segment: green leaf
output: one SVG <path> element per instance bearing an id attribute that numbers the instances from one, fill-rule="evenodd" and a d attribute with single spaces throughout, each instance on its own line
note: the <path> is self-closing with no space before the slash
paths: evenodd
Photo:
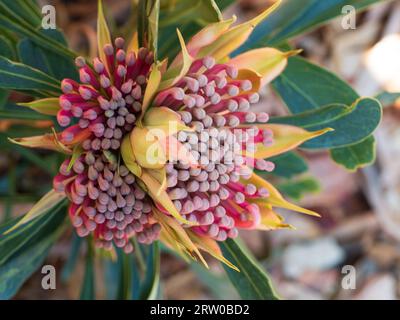
<path id="1" fill-rule="evenodd" d="M 41 71 L 20 63 L 14 62 L 3 57 L 0 57 L 0 88 L 8 89 L 23 90 L 39 90 L 48 91 L 57 95 L 61 93 L 59 81 L 47 75 Z"/>
<path id="2" fill-rule="evenodd" d="M 159 287 L 160 275 L 160 253 L 159 246 L 158 242 L 154 242 L 149 249 L 149 253 L 146 260 L 146 273 L 145 278 L 141 286 L 140 290 L 139 299 L 142 300 L 153 300 L 157 298 L 157 292 Z"/>
<path id="3" fill-rule="evenodd" d="M 65 194 L 56 192 L 54 189 L 52 189 L 47 193 L 27 212 L 18 223 L 4 233 L 5 235 L 11 232 L 21 226 L 35 219 L 40 216 L 45 214 L 48 212 L 60 203 L 64 202 L 65 198 Z"/>
<path id="4" fill-rule="evenodd" d="M 219 9 L 222 11 L 234 3 L 235 3 L 235 0 L 215 0 L 215 2 Z"/>
<path id="5" fill-rule="evenodd" d="M 0 146 L 1 148 L 5 148 L 13 150 L 16 145 L 12 143 L 8 140 L 9 137 L 18 138 L 28 136 L 42 135 L 46 133 L 48 133 L 48 128 L 38 128 L 21 125 L 16 125 L 8 128 L 7 133 L 0 132 Z"/>
<path id="6" fill-rule="evenodd" d="M 5 229 L 1 228 L 3 234 L 0 237 L 0 266 L 13 256 L 17 255 L 30 245 L 52 231 L 54 229 L 54 225 L 60 224 L 65 218 L 65 201 L 62 202 L 58 204 L 46 213 L 31 221 L 21 226 L 15 230 L 5 235 L 4 236 Z"/>
<path id="7" fill-rule="evenodd" d="M 35 100 L 30 102 L 20 103 L 17 104 L 18 106 L 27 107 L 33 110 L 37 113 L 54 116 L 56 116 L 60 108 L 59 102 L 59 98 L 55 97 L 53 98 L 48 98 Z"/>
<path id="8" fill-rule="evenodd" d="M 277 188 L 283 193 L 287 196 L 297 201 L 301 200 L 304 195 L 310 193 L 316 193 L 320 191 L 320 186 L 317 180 L 311 177 L 307 177 L 299 180 L 285 182 L 278 185 Z"/>
<path id="9" fill-rule="evenodd" d="M 0 55 L 9 59 L 14 59 L 15 55 L 14 50 L 9 39 L 8 39 L 2 35 L 0 37 Z M 9 94 L 10 93 L 6 90 L 0 89 L 0 110 L 6 104 Z"/>
<path id="10" fill-rule="evenodd" d="M 15 224 L 22 219 L 23 216 L 21 216 L 17 217 L 11 218 L 5 221 L 0 224 L 0 235 L 1 237 L 3 233 L 10 228 Z"/>
<path id="11" fill-rule="evenodd" d="M 103 259 L 104 272 L 103 276 L 105 289 L 106 299 L 109 300 L 113 300 L 117 299 L 118 295 L 120 279 L 121 275 L 120 268 L 120 264 L 118 260 L 117 261 L 113 261 L 110 259 Z"/>
<path id="12" fill-rule="evenodd" d="M 54 161 L 53 164 L 49 163 L 49 158 L 47 157 L 45 158 L 39 155 L 37 150 L 35 150 L 24 147 L 18 145 L 12 144 L 12 149 L 19 153 L 21 156 L 47 173 L 50 177 L 55 175 L 57 172 L 57 168 L 55 169 Z"/>
<path id="13" fill-rule="evenodd" d="M 308 170 L 308 166 L 306 160 L 298 154 L 294 152 L 288 152 L 284 154 L 267 159 L 275 164 L 275 168 L 271 174 L 275 176 L 286 178 L 291 178 L 296 175 L 304 173 Z"/>
<path id="14" fill-rule="evenodd" d="M 83 300 L 94 300 L 95 298 L 95 285 L 94 262 L 94 252 L 91 242 L 90 244 L 91 239 L 87 239 L 88 248 L 86 257 L 86 261 L 84 277 L 82 284 L 80 295 L 80 299 Z"/>
<path id="15" fill-rule="evenodd" d="M 105 16 L 103 8 L 103 2 L 102 0 L 98 0 L 97 23 L 97 45 L 99 57 L 101 61 L 107 61 L 107 58 L 105 53 L 103 49 L 104 49 L 105 45 L 110 44 L 112 44 L 111 36 Z M 109 74 L 113 71 L 109 69 L 108 64 L 105 65 L 105 66 Z"/>
<path id="16" fill-rule="evenodd" d="M 178 27 L 187 42 L 197 31 L 209 24 L 217 22 L 221 20 L 221 11 L 233 1 L 219 1 L 218 7 L 214 0 L 179 0 L 177 1 L 169 1 L 170 5 L 161 8 L 160 15 L 160 22 L 159 39 L 158 48 L 160 57 L 172 59 L 177 55 L 180 49 L 179 39 L 176 35 L 176 30 Z"/>
<path id="17" fill-rule="evenodd" d="M 170 1 L 170 6 L 163 11 L 162 17 L 160 23 L 160 27 L 165 27 L 171 25 L 182 25 L 190 22 L 195 21 L 201 25 L 205 26 L 208 24 L 221 20 L 222 16 L 216 3 L 212 0 L 179 0 L 177 1 Z"/>
<path id="18" fill-rule="evenodd" d="M 339 120 L 350 113 L 353 109 L 343 104 L 329 104 L 331 105 L 324 106 L 317 109 L 313 109 L 304 112 L 289 116 L 279 117 L 274 117 L 270 119 L 270 123 L 278 123 L 285 124 L 302 127 L 306 128 L 318 125 L 325 126 L 325 127 L 329 126 L 332 121 Z"/>
<path id="19" fill-rule="evenodd" d="M 70 253 L 68 258 L 66 262 L 63 267 L 61 275 L 61 279 L 63 282 L 67 282 L 72 274 L 76 266 L 79 256 L 79 254 L 83 240 L 83 238 L 79 237 L 74 230 L 72 237 Z"/>
<path id="20" fill-rule="evenodd" d="M 48 254 L 49 250 L 56 240 L 60 233 L 60 229 L 54 229 L 52 233 L 48 234 L 48 236 L 37 242 L 13 258 L 8 260 L 0 266 L 0 300 L 9 299 L 14 296 L 22 285 L 42 264 Z"/>
<path id="21" fill-rule="evenodd" d="M 304 59 L 299 57 L 293 57 L 288 60 L 288 65 L 284 71 L 273 83 L 273 87 L 281 97 L 291 112 L 295 114 L 335 103 L 339 103 L 347 105 L 351 105 L 359 96 L 349 85 L 334 74 L 323 68 L 311 63 Z"/>
<path id="22" fill-rule="evenodd" d="M 50 37 L 45 36 L 38 25 L 32 25 L 29 20 L 25 19 L 20 14 L 21 10 L 14 10 L 2 0 L 0 3 L 0 26 L 13 31 L 24 37 L 26 37 L 30 39 L 37 44 L 45 48 L 71 58 L 76 58 L 76 53 L 73 52 L 66 47 Z M 29 5 L 31 14 L 33 10 L 31 5 Z M 12 2 L 17 3 L 16 0 Z"/>
<path id="23" fill-rule="evenodd" d="M 46 215 L 36 219 L 35 220 L 7 235 L 0 236 L 0 299 L 8 299 L 15 295 L 15 294 L 22 285 L 43 262 L 50 248 L 60 235 L 63 229 L 63 223 L 65 219 L 65 205 L 60 205 Z M 2 232 L 14 224 L 20 219 L 15 219 L 0 227 L 0 232 Z"/>
<path id="24" fill-rule="evenodd" d="M 385 107 L 394 105 L 400 98 L 400 93 L 385 92 L 381 92 L 383 93 L 378 94 L 375 98 L 380 101 L 384 108 Z"/>
<path id="25" fill-rule="evenodd" d="M 118 277 L 117 300 L 129 300 L 132 294 L 132 273 L 135 272 L 132 257 L 133 256 L 125 254 L 121 249 L 117 249 L 118 259 L 118 266 L 119 264 L 118 273 Z"/>
<path id="26" fill-rule="evenodd" d="M 160 0 L 139 0 L 138 21 L 138 36 L 139 46 L 142 47 L 144 46 L 149 48 L 153 52 L 155 57 L 157 57 L 158 39 L 158 30 L 159 18 L 160 4 Z"/>
<path id="27" fill-rule="evenodd" d="M 201 265 L 197 263 L 191 263 L 190 267 L 196 275 L 199 280 L 202 284 L 211 294 L 213 299 L 222 300 L 238 300 L 239 296 L 236 291 L 229 279 L 226 273 L 217 274 L 205 268 Z"/>
<path id="28" fill-rule="evenodd" d="M 18 45 L 18 52 L 21 62 L 42 71 L 59 80 L 66 78 L 70 78 L 75 80 L 79 80 L 78 74 L 74 62 L 72 58 L 44 48 L 38 45 L 29 38 L 24 38 Z M 56 30 L 41 30 L 42 33 L 63 45 L 67 45 L 64 37 L 62 33 Z"/>
<path id="29" fill-rule="evenodd" d="M 306 31 L 316 27 L 338 16 L 342 16 L 342 8 L 347 5 L 351 5 L 357 10 L 362 10 L 372 4 L 385 1 L 379 0 L 307 0 L 296 1 L 290 0 L 284 0 L 281 6 L 267 19 L 256 27 L 246 43 L 235 53 L 237 54 L 246 51 L 252 48 L 267 46 L 276 46 Z"/>
<path id="30" fill-rule="evenodd" d="M 376 153 L 376 145 L 375 138 L 371 135 L 361 142 L 356 144 L 345 147 L 331 149 L 330 151 L 332 159 L 337 163 L 343 166 L 347 169 L 351 171 L 355 171 L 360 168 L 367 166 L 371 164 L 375 161 Z"/>
<path id="31" fill-rule="evenodd" d="M 36 4 L 34 0 L 23 0 L 19 1 L 11 0 L 1 0 L 8 8 L 12 12 L 17 13 L 25 21 L 34 27 L 39 27 L 42 21 L 42 17 Z"/>
<path id="32" fill-rule="evenodd" d="M 15 52 L 13 47 L 9 39 L 2 35 L 0 35 L 0 56 L 2 56 L 12 60 L 13 59 L 15 58 Z"/>
<path id="33" fill-rule="evenodd" d="M 295 125 L 302 127 L 310 131 L 315 131 L 329 127 L 335 130 L 314 139 L 308 141 L 301 145 L 302 148 L 313 149 L 319 149 L 341 147 L 354 144 L 360 142 L 373 133 L 377 127 L 381 119 L 382 109 L 380 104 L 376 99 L 368 98 L 360 98 L 350 107 L 339 105 L 333 105 L 324 107 L 314 111 L 310 111 L 295 115 L 286 117 L 274 118 L 272 122 Z M 335 115 L 330 119 L 327 114 Z M 347 109 L 346 113 L 341 112 Z"/>
<path id="34" fill-rule="evenodd" d="M 316 123 L 320 123 L 323 126 L 334 128 L 334 132 L 327 133 L 324 137 L 319 137 L 306 143 L 301 147 L 320 148 L 345 147 L 347 145 L 352 145 L 363 140 L 371 134 L 381 119 L 381 108 L 377 102 L 362 100 L 357 106 L 352 103 L 358 99 L 358 95 L 349 85 L 332 73 L 299 57 L 294 57 L 289 60 L 288 66 L 282 75 L 275 80 L 273 84 L 274 88 L 282 98 L 292 113 L 302 113 L 301 115 L 295 116 L 290 120 L 290 116 L 284 123 L 299 125 L 311 130 L 317 128 Z M 364 154 L 374 154 L 373 146 L 364 144 Z M 342 152 L 343 158 L 346 151 L 352 152 L 344 148 Z M 333 103 L 333 106 L 322 107 Z M 282 121 L 277 118 L 271 121 Z M 350 152 L 347 157 L 352 158 Z M 352 105 L 356 108 L 346 107 Z M 360 151 L 361 147 L 356 149 Z"/>
<path id="35" fill-rule="evenodd" d="M 224 265 L 223 266 L 228 276 L 238 292 L 242 299 L 261 300 L 274 300 L 278 299 L 276 294 L 266 273 L 261 268 L 251 255 L 237 240 L 229 239 L 219 244 L 223 252 L 224 257 L 227 259 L 240 269 L 240 273 Z"/>
<path id="36" fill-rule="evenodd" d="M 8 119 L 29 120 L 49 120 L 53 119 L 51 117 L 47 115 L 41 114 L 32 110 L 22 108 L 19 106 L 12 103 L 7 103 L 2 110 L 1 108 L 0 111 L 0 119 Z"/>
<path id="37" fill-rule="evenodd" d="M 0 147 L 4 150 L 12 150 L 18 153 L 24 158 L 47 173 L 51 176 L 57 173 L 58 169 L 55 161 L 50 161 L 49 157 L 45 158 L 39 155 L 37 150 L 31 149 L 17 145 L 16 145 L 8 141 L 9 136 L 17 137 L 15 133 L 14 135 L 14 130 L 9 129 L 6 134 L 0 132 Z M 21 128 L 17 128 L 18 132 L 21 136 L 32 136 L 36 134 L 40 133 L 36 131 L 30 132 L 25 133 Z"/>
<path id="38" fill-rule="evenodd" d="M 67 169 L 68 173 L 72 168 L 75 162 L 76 162 L 83 152 L 83 148 L 79 145 L 77 145 L 73 148 L 73 152 L 71 158 L 71 159 L 68 165 Z"/>
<path id="39" fill-rule="evenodd" d="M 9 96 L 9 92 L 7 90 L 1 89 L 0 90 L 0 110 L 3 109 L 7 101 Z"/>

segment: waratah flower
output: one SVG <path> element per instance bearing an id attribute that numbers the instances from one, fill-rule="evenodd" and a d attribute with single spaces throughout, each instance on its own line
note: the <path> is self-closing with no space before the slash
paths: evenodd
<path id="1" fill-rule="evenodd" d="M 204 250 L 233 267 L 222 255 L 216 241 L 237 237 L 239 229 L 259 229 L 268 230 L 290 227 L 273 209 L 278 207 L 313 215 L 318 214 L 287 202 L 272 185 L 257 175 L 257 171 L 272 171 L 275 165 L 267 159 L 297 147 L 304 142 L 325 133 L 328 129 L 312 132 L 288 125 L 268 124 L 269 116 L 264 112 L 254 112 L 252 106 L 259 101 L 259 90 L 283 71 L 289 57 L 298 51 L 282 52 L 276 49 L 264 48 L 252 50 L 230 59 L 230 54 L 245 42 L 254 27 L 276 9 L 276 5 L 248 22 L 231 27 L 235 18 L 210 25 L 199 32 L 186 45 L 178 30 L 182 51 L 171 63 L 155 61 L 152 52 L 145 48 L 124 51 L 124 40 L 117 38 L 113 47 L 101 10 L 99 14 L 99 57 L 88 63 L 82 58 L 77 58 L 81 84 L 66 78 L 62 83 L 62 91 L 56 111 L 59 124 L 66 127 L 61 133 L 39 137 L 23 138 L 16 141 L 21 144 L 35 147 L 40 146 L 69 153 L 54 181 L 54 189 L 65 194 L 71 202 L 69 211 L 72 223 L 81 237 L 93 233 L 98 246 L 111 250 L 114 245 L 130 252 L 133 248 L 129 239 L 135 235 L 141 243 L 149 243 L 158 238 L 179 253 L 204 260 L 199 250 Z"/>

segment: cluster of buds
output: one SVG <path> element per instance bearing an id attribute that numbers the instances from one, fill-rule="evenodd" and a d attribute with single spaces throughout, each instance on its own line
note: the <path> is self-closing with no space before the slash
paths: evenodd
<path id="1" fill-rule="evenodd" d="M 186 76 L 173 87 L 159 93 L 155 99 L 156 105 L 169 107 L 177 112 L 186 126 L 194 131 L 179 131 L 176 135 L 177 139 L 191 155 L 198 165 L 194 167 L 182 161 L 171 162 L 166 165 L 168 193 L 178 211 L 189 221 L 197 226 L 191 228 L 195 231 L 219 241 L 224 241 L 228 237 L 235 238 L 238 234 L 237 227 L 253 221 L 259 210 L 257 205 L 245 202 L 247 198 L 268 197 L 268 190 L 241 181 L 250 178 L 249 168 L 254 167 L 259 170 L 272 171 L 274 164 L 263 159 L 256 160 L 250 156 L 255 150 L 255 144 L 261 142 L 267 147 L 273 144 L 273 131 L 266 129 L 259 129 L 256 125 L 250 128 L 240 128 L 241 123 L 266 123 L 270 117 L 264 112 L 256 113 L 251 111 L 251 104 L 257 103 L 259 99 L 258 93 L 252 91 L 252 83 L 249 79 L 239 78 L 239 72 L 234 66 L 226 64 L 216 64 L 212 57 L 205 58 L 194 61 Z M 231 200 L 245 210 L 239 213 L 227 200 Z M 243 156 L 244 148 L 248 153 Z"/>
<path id="2" fill-rule="evenodd" d="M 146 87 L 148 75 L 154 59 L 152 53 L 145 48 L 139 49 L 137 55 L 132 51 L 126 53 L 123 48 L 124 40 L 118 37 L 115 41 L 115 49 L 110 43 L 103 48 L 106 61 L 95 58 L 92 67 L 87 64 L 84 58 L 80 57 L 76 58 L 76 64 L 79 70 L 81 84 L 69 79 L 63 79 L 61 87 L 63 94 L 59 98 L 61 108 L 57 115 L 57 119 L 60 125 L 67 128 L 61 133 L 61 142 L 68 144 L 82 140 L 82 147 L 86 150 L 98 151 L 103 150 L 118 150 L 124 135 L 132 130 L 137 117 L 141 111 L 144 91 Z M 74 118 L 78 120 L 77 124 L 69 126 Z"/>
<path id="3" fill-rule="evenodd" d="M 128 253 L 134 250 L 129 239 L 135 234 L 140 243 L 152 243 L 158 236 L 161 227 L 152 218 L 152 204 L 150 199 L 137 183 L 134 175 L 123 165 L 119 165 L 109 160 L 106 156 L 89 151 L 71 163 L 72 159 L 66 159 L 61 166 L 58 174 L 54 179 L 54 187 L 56 191 L 66 193 L 71 202 L 69 213 L 73 225 L 76 229 L 78 236 L 85 237 L 92 231 L 95 236 L 97 246 L 111 249 L 113 243 L 118 247 L 122 248 Z"/>
<path id="4" fill-rule="evenodd" d="M 75 62 L 79 70 L 80 83 L 70 79 L 63 79 L 61 86 L 63 93 L 59 98 L 60 108 L 56 118 L 60 125 L 67 128 L 60 134 L 60 142 L 67 144 L 80 144 L 84 153 L 74 160 L 70 158 L 64 161 L 60 168 L 59 173 L 54 179 L 54 190 L 66 193 L 71 202 L 69 212 L 72 222 L 79 236 L 84 237 L 93 232 L 98 247 L 111 249 L 114 244 L 128 253 L 132 251 L 133 247 L 129 239 L 135 235 L 140 243 L 150 243 L 159 237 L 160 227 L 152 218 L 152 201 L 136 182 L 135 177 L 124 165 L 110 160 L 118 156 L 123 137 L 132 130 L 142 108 L 143 96 L 146 86 L 150 69 L 154 59 L 152 53 L 145 48 L 138 49 L 137 56 L 134 51 L 125 52 L 123 38 L 116 38 L 114 46 L 107 44 L 103 47 L 104 61 L 96 57 L 90 67 L 83 57 L 78 57 Z M 75 118 L 78 124 L 70 125 Z"/>

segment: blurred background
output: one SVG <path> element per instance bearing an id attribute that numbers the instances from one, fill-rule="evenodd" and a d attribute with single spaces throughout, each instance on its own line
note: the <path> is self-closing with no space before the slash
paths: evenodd
<path id="1" fill-rule="evenodd" d="M 257 258 L 269 273 L 278 294 L 284 299 L 399 299 L 400 292 L 400 100 L 396 101 L 392 97 L 384 101 L 384 114 L 382 123 L 376 132 L 377 146 L 377 160 L 373 166 L 351 173 L 336 165 L 326 152 L 301 153 L 308 159 L 310 171 L 304 175 L 313 182 L 303 190 L 305 194 L 300 200 L 301 193 L 285 192 L 304 206 L 321 213 L 321 219 L 280 211 L 297 230 L 286 230 L 270 232 L 244 232 L 240 235 Z M 363 96 L 375 96 L 382 91 L 400 92 L 400 0 L 375 5 L 357 16 L 356 30 L 343 30 L 340 18 L 290 42 L 293 46 L 304 49 L 302 55 L 313 62 L 326 67 L 347 81 Z M 56 169 L 57 155 L 44 152 L 39 157 L 29 150 L 18 148 L 2 148 L 0 155 L 0 220 L 27 211 L 51 184 L 51 178 Z M 165 299 L 234 299 L 238 297 L 219 263 L 210 259 L 211 273 L 195 263 L 190 265 L 165 252 L 162 257 L 162 291 Z M 57 12 L 57 24 L 65 33 L 71 47 L 79 52 L 88 54 L 96 48 L 96 23 L 97 1 L 58 0 L 54 1 L 39 1 L 42 5 L 48 3 L 56 6 Z M 38 271 L 23 287 L 15 299 L 74 299 L 78 297 L 84 266 L 80 262 L 68 282 L 62 282 L 62 273 L 58 271 L 57 291 L 43 291 L 40 285 L 42 275 Z M 224 17 L 238 16 L 239 20 L 251 18 L 275 1 L 259 0 L 242 0 L 224 10 Z M 47 262 L 56 266 L 57 270 L 62 270 L 68 257 L 70 246 L 70 234 L 66 234 L 52 249 Z M 104 1 L 117 26 L 125 24 L 130 17 L 130 0 Z M 286 115 L 282 102 L 272 92 L 267 90 L 258 108 L 266 110 L 272 115 Z M 346 265 L 353 265 L 356 271 L 356 289 L 346 291 L 341 285 L 343 275 L 341 268 Z M 3 142 L 6 130 L 10 137 L 16 130 L 21 134 L 22 123 L 1 121 L 0 132 Z M 47 129 L 48 123 L 39 120 L 30 131 Z M 106 298 L 99 279 L 99 297 Z"/>

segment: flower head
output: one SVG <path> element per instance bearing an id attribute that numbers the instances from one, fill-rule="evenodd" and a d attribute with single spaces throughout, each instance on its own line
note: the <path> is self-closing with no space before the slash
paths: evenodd
<path id="1" fill-rule="evenodd" d="M 273 132 L 268 129 L 260 129 L 255 125 L 248 128 L 241 128 L 240 124 L 264 123 L 269 120 L 268 114 L 263 112 L 257 113 L 251 111 L 251 105 L 259 101 L 257 84 L 246 78 L 246 73 L 240 73 L 234 64 L 217 64 L 212 56 L 207 56 L 193 62 L 186 75 L 173 86 L 160 92 L 155 98 L 154 107 L 165 106 L 177 112 L 185 125 L 195 129 L 191 131 L 180 130 L 175 137 L 192 155 L 199 165 L 194 167 L 180 161 L 166 164 L 167 180 L 167 193 L 180 213 L 189 221 L 197 225 L 191 228 L 199 234 L 208 236 L 216 240 L 223 241 L 228 237 L 235 238 L 238 234 L 238 228 L 247 228 L 256 227 L 260 222 L 260 214 L 258 205 L 254 203 L 254 199 L 267 197 L 269 193 L 266 188 L 259 188 L 247 181 L 252 176 L 248 166 L 253 166 L 259 170 L 273 171 L 274 164 L 263 159 L 256 160 L 242 155 L 243 147 L 250 153 L 255 151 L 256 143 L 261 143 L 266 147 L 273 144 Z"/>
<path id="2" fill-rule="evenodd" d="M 57 119 L 60 125 L 67 128 L 60 134 L 60 141 L 66 145 L 81 143 L 84 150 L 98 151 L 103 150 L 119 150 L 122 138 L 127 133 L 131 131 L 142 106 L 143 98 L 143 93 L 145 89 L 150 68 L 153 62 L 153 54 L 145 48 L 140 48 L 137 54 L 133 51 L 127 53 L 124 49 L 124 42 L 123 38 L 116 38 L 114 47 L 110 44 L 106 44 L 103 49 L 105 61 L 100 58 L 93 58 L 93 66 L 89 66 L 83 57 L 76 58 L 76 64 L 79 70 L 81 84 L 69 79 L 63 79 L 61 87 L 63 94 L 59 98 L 61 110 L 57 112 Z M 73 118 L 79 122 L 75 125 L 71 125 Z"/>
<path id="3" fill-rule="evenodd" d="M 112 249 L 112 242 L 118 247 L 124 248 L 125 252 L 129 253 L 134 249 L 128 239 L 135 233 L 140 243 L 150 243 L 156 239 L 161 227 L 152 218 L 152 205 L 151 200 L 137 183 L 134 175 L 123 165 L 119 165 L 103 155 L 88 151 L 73 162 L 69 159 L 65 160 L 61 166 L 58 174 L 54 179 L 54 189 L 59 192 L 65 192 L 71 202 L 69 209 L 69 214 L 73 225 L 76 229 L 78 235 L 83 237 L 92 232 L 96 239 L 96 246 Z"/>
<path id="4" fill-rule="evenodd" d="M 257 175 L 254 170 L 271 172 L 275 165 L 267 159 L 297 147 L 304 142 L 325 133 L 328 129 L 313 132 L 287 125 L 268 124 L 269 116 L 264 112 L 254 112 L 252 106 L 259 101 L 259 89 L 283 71 L 287 63 L 287 58 L 299 51 L 282 52 L 271 48 L 254 49 L 232 59 L 228 56 L 246 41 L 253 28 L 278 6 L 279 2 L 251 21 L 231 27 L 235 18 L 210 25 L 199 32 L 186 45 L 178 30 L 182 51 L 171 63 L 154 61 L 154 55 L 146 48 L 124 51 L 124 39 L 117 38 L 113 47 L 100 5 L 98 30 L 99 56 L 90 65 L 82 57 L 76 60 L 81 83 L 68 79 L 62 81 L 57 118 L 60 125 L 66 127 L 61 133 L 37 137 L 23 138 L 16 141 L 22 145 L 52 149 L 67 153 L 68 157 L 61 166 L 59 173 L 54 179 L 54 189 L 65 194 L 70 201 L 69 215 L 80 237 L 92 233 L 99 248 L 112 249 L 114 245 L 130 252 L 133 248 L 129 239 L 135 235 L 141 243 L 150 243 L 158 238 L 183 256 L 197 257 L 206 264 L 199 250 L 207 252 L 234 268 L 223 256 L 216 242 L 237 237 L 239 229 L 260 229 L 267 230 L 289 227 L 275 211 L 274 206 L 314 215 L 318 214 L 287 202 L 272 185 Z"/>

